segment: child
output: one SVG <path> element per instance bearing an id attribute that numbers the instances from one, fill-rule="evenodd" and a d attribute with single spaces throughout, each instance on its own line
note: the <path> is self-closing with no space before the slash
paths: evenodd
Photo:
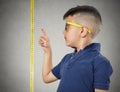
<path id="1" fill-rule="evenodd" d="M 98 43 L 92 43 L 93 40 L 100 30 L 99 29 L 102 22 L 101 16 L 97 9 L 91 6 L 78 6 L 73 8 L 72 8 L 66 12 L 64 16 L 63 17 L 66 21 L 65 31 L 64 32 L 64 36 L 66 43 L 66 45 L 75 49 L 74 52 L 68 54 L 64 56 L 64 57 L 58 65 L 54 67 L 52 65 L 52 53 L 51 49 L 50 42 L 46 33 L 44 29 L 42 29 L 43 34 L 44 35 L 40 37 L 39 43 L 43 49 L 44 51 L 44 60 L 43 64 L 42 73 L 43 79 L 45 83 L 50 83 L 59 79 L 60 79 L 60 83 L 57 92 L 108 92 L 110 81 L 110 76 L 112 73 L 112 68 L 110 63 L 109 60 L 100 53 L 100 44 Z"/>

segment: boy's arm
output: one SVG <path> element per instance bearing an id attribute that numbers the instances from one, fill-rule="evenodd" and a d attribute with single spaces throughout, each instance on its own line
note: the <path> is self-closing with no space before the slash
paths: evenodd
<path id="1" fill-rule="evenodd" d="M 46 83 L 50 83 L 57 80 L 57 78 L 55 77 L 51 71 L 53 67 L 52 64 L 52 52 L 51 51 L 46 53 L 45 51 L 44 56 L 44 60 L 42 69 L 42 73 L 43 81 Z"/>
<path id="2" fill-rule="evenodd" d="M 43 80 L 45 83 L 49 83 L 57 80 L 57 78 L 53 75 L 52 71 L 51 71 L 53 67 L 52 64 L 52 52 L 49 40 L 47 35 L 44 29 L 42 29 L 43 34 L 44 35 L 40 37 L 39 43 L 43 49 L 44 53 L 44 60 L 42 70 L 42 74 Z"/>
<path id="3" fill-rule="evenodd" d="M 108 90 L 107 90 L 95 89 L 95 92 L 108 92 Z"/>

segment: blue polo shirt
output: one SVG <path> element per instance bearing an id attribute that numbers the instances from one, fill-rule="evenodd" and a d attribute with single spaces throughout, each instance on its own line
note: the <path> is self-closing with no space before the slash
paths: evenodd
<path id="1" fill-rule="evenodd" d="M 101 56 L 100 49 L 100 44 L 98 43 L 92 43 L 84 48 L 84 49 L 79 51 L 78 53 L 74 52 L 66 55 L 65 56 L 58 65 L 53 68 L 52 71 L 52 72 L 56 78 L 60 79 L 60 83 L 57 92 L 94 92 L 95 87 L 97 89 L 107 90 L 109 89 L 110 77 L 111 73 L 112 75 L 112 68 L 110 63 L 108 59 L 102 55 Z"/>

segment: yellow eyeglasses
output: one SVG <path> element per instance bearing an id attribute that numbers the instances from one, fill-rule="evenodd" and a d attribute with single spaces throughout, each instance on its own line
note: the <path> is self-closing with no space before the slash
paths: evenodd
<path id="1" fill-rule="evenodd" d="M 83 26 L 79 24 L 71 22 L 67 22 L 66 24 L 74 26 L 77 27 L 83 28 Z M 90 29 L 86 27 L 88 30 L 87 29 L 88 33 L 91 33 L 91 30 Z M 66 25 L 65 30 L 67 29 L 67 25 Z"/>

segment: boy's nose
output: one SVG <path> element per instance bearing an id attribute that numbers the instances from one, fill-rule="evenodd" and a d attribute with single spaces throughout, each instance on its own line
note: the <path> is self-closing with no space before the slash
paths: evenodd
<path id="1" fill-rule="evenodd" d="M 63 35 L 65 35 L 66 31 L 65 29 L 63 32 Z"/>
<path id="2" fill-rule="evenodd" d="M 66 34 L 65 29 L 63 32 L 64 37 Z"/>

